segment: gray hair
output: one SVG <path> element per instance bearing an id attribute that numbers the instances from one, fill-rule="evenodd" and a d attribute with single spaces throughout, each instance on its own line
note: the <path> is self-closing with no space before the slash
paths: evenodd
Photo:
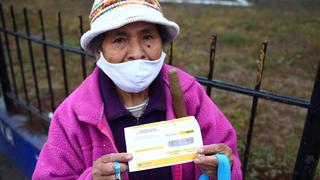
<path id="1" fill-rule="evenodd" d="M 101 47 L 105 37 L 105 33 L 101 33 L 103 34 L 100 34 L 97 36 L 91 41 L 90 46 L 91 50 L 95 53 L 99 53 L 99 52 L 101 49 Z"/>

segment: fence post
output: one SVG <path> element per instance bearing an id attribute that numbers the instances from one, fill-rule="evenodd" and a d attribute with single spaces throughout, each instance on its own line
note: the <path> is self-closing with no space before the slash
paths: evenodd
<path id="1" fill-rule="evenodd" d="M 251 145 L 253 134 L 253 130 L 255 122 L 256 115 L 258 103 L 258 97 L 255 97 L 254 95 L 251 108 L 250 118 L 249 121 L 249 126 L 247 134 L 247 138 L 246 142 L 242 168 L 243 174 L 243 179 L 245 179 L 249 157 Z M 265 61 L 267 48 L 267 42 L 263 42 L 260 51 L 258 67 L 258 72 L 255 86 L 254 90 L 256 91 L 260 91 L 263 74 Z"/>
<path id="2" fill-rule="evenodd" d="M 0 35 L 0 77 L 2 90 L 5 104 L 7 112 L 13 112 L 15 108 L 13 101 L 7 96 L 7 93 L 11 92 L 10 84 L 8 74 L 5 58 L 4 54 L 4 50 L 2 41 L 1 34 Z"/>
<path id="3" fill-rule="evenodd" d="M 320 113 L 320 61 L 318 67 L 316 78 L 312 94 L 311 96 L 310 107 L 308 110 L 307 118 L 306 119 L 304 128 L 296 161 L 295 167 L 292 179 L 294 180 L 307 179 L 314 179 L 319 158 L 320 148 Z"/>

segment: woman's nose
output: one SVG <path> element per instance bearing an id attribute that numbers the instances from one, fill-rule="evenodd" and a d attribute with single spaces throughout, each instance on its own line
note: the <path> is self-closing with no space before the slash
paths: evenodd
<path id="1" fill-rule="evenodd" d="M 127 60 L 133 60 L 142 59 L 146 59 L 146 55 L 144 50 L 143 50 L 142 46 L 139 42 L 135 41 L 133 42 L 131 42 L 129 46 L 128 52 L 128 56 Z"/>

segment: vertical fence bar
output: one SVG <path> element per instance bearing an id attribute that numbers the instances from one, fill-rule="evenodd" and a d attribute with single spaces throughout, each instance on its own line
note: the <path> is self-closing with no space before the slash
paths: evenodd
<path id="1" fill-rule="evenodd" d="M 87 74 L 86 70 L 86 66 L 85 55 L 83 54 L 81 54 L 82 70 L 83 75 L 83 79 L 85 79 Z M 79 24 L 80 36 L 82 36 L 84 32 L 83 29 L 83 20 L 82 16 L 79 16 Z M 80 44 L 81 50 L 82 48 Z"/>
<path id="2" fill-rule="evenodd" d="M 245 179 L 246 169 L 247 171 L 247 165 L 249 157 L 250 150 L 252 139 L 253 130 L 254 126 L 256 113 L 258 101 L 258 99 L 257 97 L 253 97 L 253 99 L 250 117 L 249 122 L 249 126 L 247 134 L 247 138 L 244 155 L 243 166 L 243 179 Z M 261 83 L 263 74 L 265 58 L 266 56 L 267 44 L 268 43 L 264 42 L 262 43 L 262 47 L 260 51 L 259 61 L 258 68 L 258 73 L 255 88 L 253 88 L 257 91 L 260 91 Z"/>
<path id="3" fill-rule="evenodd" d="M 319 62 L 316 77 L 310 102 L 310 107 L 308 110 L 307 117 L 305 123 L 303 132 L 297 157 L 293 175 L 292 180 L 308 179 L 313 179 L 316 173 L 317 165 L 319 160 L 320 146 L 320 88 L 320 60 Z"/>
<path id="4" fill-rule="evenodd" d="M 21 50 L 19 41 L 18 36 L 15 35 L 15 39 L 17 51 L 18 58 L 20 69 L 22 80 L 24 93 L 27 104 L 29 104 L 29 100 L 27 87 L 26 82 L 25 76 L 24 67 L 22 60 Z M 17 28 L 15 14 L 13 7 L 14 6 L 10 6 L 10 9 L 12 20 L 14 32 L 17 32 Z"/>
<path id="5" fill-rule="evenodd" d="M 53 112 L 55 108 L 54 97 L 54 95 L 52 85 L 51 75 L 49 66 L 48 53 L 47 45 L 44 42 L 43 45 L 43 49 L 45 64 L 46 73 L 47 77 L 48 88 L 50 96 L 50 100 L 51 110 Z M 40 21 L 41 32 L 42 36 L 42 40 L 45 41 L 46 41 L 46 35 L 45 30 L 43 17 L 42 10 L 38 10 L 38 14 Z"/>
<path id="6" fill-rule="evenodd" d="M 2 40 L 2 36 L 0 33 L 0 76 L 1 84 L 3 95 L 4 100 L 7 112 L 13 112 L 14 110 L 14 104 L 10 98 L 6 95 L 7 93 L 11 92 L 11 88 L 8 75 L 7 67 L 4 54 L 4 50 Z"/>
<path id="7" fill-rule="evenodd" d="M 41 114 L 42 112 L 42 107 L 40 97 L 40 95 L 38 83 L 38 79 L 36 70 L 35 65 L 33 51 L 31 40 L 28 40 L 28 44 L 29 52 L 31 63 L 33 78 L 34 83 L 35 87 L 35 91 L 37 100 L 38 108 L 40 112 Z M 30 37 L 30 29 L 28 15 L 27 10 L 25 7 L 23 10 L 24 15 L 25 27 L 27 36 Z"/>
<path id="8" fill-rule="evenodd" d="M 217 35 L 213 35 L 212 38 L 212 40 L 210 48 L 210 53 L 209 66 L 209 70 L 208 77 L 207 75 L 208 80 L 212 80 L 214 71 L 215 56 L 216 52 L 216 47 Z M 211 86 L 207 86 L 207 88 L 206 92 L 209 97 L 211 96 L 211 90 L 212 90 Z"/>
<path id="9" fill-rule="evenodd" d="M 7 33 L 4 33 L 5 41 L 7 52 L 10 68 L 12 80 L 13 81 L 13 85 L 15 96 L 18 97 L 18 93 L 17 88 L 14 68 L 12 60 L 12 58 L 10 46 Z M 0 11 L 2 23 L 2 28 L 5 29 L 6 29 L 6 23 L 3 11 L 2 3 L 0 3 Z"/>
<path id="10" fill-rule="evenodd" d="M 170 51 L 169 64 L 172 65 L 173 65 L 173 44 L 171 41 L 170 46 Z"/>
<path id="11" fill-rule="evenodd" d="M 65 92 L 65 96 L 67 97 L 69 93 L 68 82 L 67 78 L 67 74 L 65 58 L 65 53 L 63 48 L 60 48 L 60 52 L 62 65 L 63 73 L 64 84 Z M 59 12 L 58 15 L 58 27 L 59 37 L 60 45 L 63 46 L 64 44 L 63 31 L 62 27 L 62 23 L 61 12 Z"/>

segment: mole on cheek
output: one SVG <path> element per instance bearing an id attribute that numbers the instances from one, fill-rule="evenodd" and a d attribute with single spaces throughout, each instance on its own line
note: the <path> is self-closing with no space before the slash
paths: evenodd
<path id="1" fill-rule="evenodd" d="M 148 45 L 146 46 L 149 48 L 152 46 Z"/>

